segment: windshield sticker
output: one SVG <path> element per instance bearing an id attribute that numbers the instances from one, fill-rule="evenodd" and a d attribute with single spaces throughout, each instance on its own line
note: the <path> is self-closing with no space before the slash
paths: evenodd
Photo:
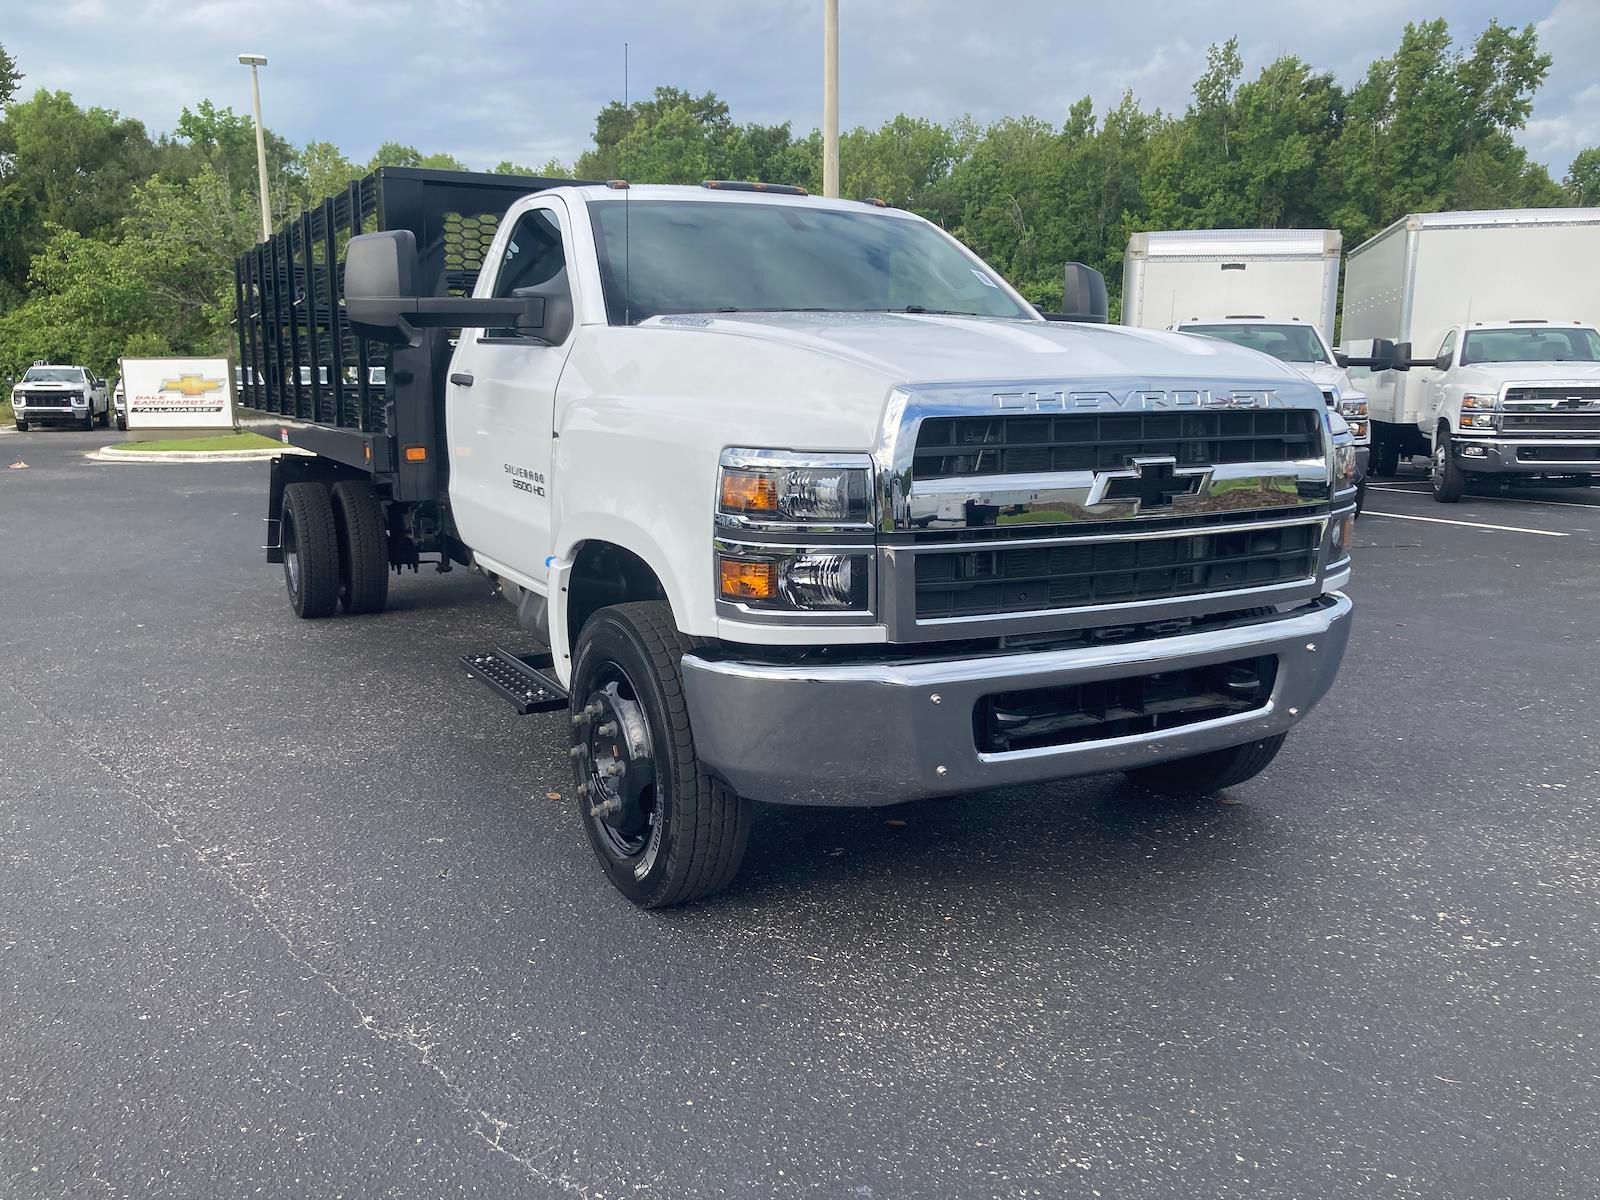
<path id="1" fill-rule="evenodd" d="M 998 290 L 998 285 L 989 275 L 982 271 L 975 268 L 971 268 L 971 273 L 983 284 L 988 287 Z"/>

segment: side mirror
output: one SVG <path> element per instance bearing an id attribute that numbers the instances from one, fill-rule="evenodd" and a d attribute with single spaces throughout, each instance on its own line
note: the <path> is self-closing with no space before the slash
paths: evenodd
<path id="1" fill-rule="evenodd" d="M 1106 283 L 1101 273 L 1079 262 L 1065 263 L 1062 308 L 1062 315 L 1066 320 L 1089 323 L 1107 323 L 1109 309 Z"/>
<path id="2" fill-rule="evenodd" d="M 1350 366 L 1351 362 L 1349 356 L 1342 351 L 1334 350 L 1333 355 L 1335 364 L 1342 369 Z"/>
<path id="3" fill-rule="evenodd" d="M 1414 364 L 1412 357 L 1412 344 L 1408 342 L 1393 343 L 1384 343 L 1388 346 L 1391 357 L 1391 366 L 1394 371 L 1408 372 Z"/>
<path id="4" fill-rule="evenodd" d="M 544 323 L 543 300 L 533 299 L 478 299 L 422 294 L 415 237 L 411 230 L 394 230 L 354 236 L 348 244 L 345 266 L 344 307 L 352 330 L 359 336 L 395 345 L 417 345 L 417 327 L 462 328 Z"/>

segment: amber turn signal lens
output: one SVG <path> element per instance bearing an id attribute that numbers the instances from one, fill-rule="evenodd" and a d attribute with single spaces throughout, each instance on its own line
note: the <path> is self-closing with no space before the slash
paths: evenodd
<path id="1" fill-rule="evenodd" d="M 723 511 L 733 513 L 776 513 L 778 506 L 777 490 L 771 478 L 760 473 L 725 470 L 721 478 L 720 506 Z"/>
<path id="2" fill-rule="evenodd" d="M 423 462 L 427 460 L 427 450 L 425 446 L 407 446 L 404 450 L 404 457 L 407 462 Z"/>
<path id="3" fill-rule="evenodd" d="M 777 568 L 775 563 L 723 557 L 719 559 L 720 594 L 723 598 L 738 600 L 774 600 L 777 596 Z"/>

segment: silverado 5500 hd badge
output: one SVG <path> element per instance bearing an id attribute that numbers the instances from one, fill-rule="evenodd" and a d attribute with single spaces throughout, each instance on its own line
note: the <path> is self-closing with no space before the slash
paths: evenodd
<path id="1" fill-rule="evenodd" d="M 545 477 L 541 472 L 507 463 L 503 467 L 515 488 L 541 497 L 545 497 Z"/>

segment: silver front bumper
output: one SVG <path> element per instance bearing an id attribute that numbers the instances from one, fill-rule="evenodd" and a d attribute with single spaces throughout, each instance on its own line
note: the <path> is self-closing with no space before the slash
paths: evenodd
<path id="1" fill-rule="evenodd" d="M 1334 593 L 1289 615 L 1249 625 L 1134 643 L 967 658 L 800 665 L 775 665 L 684 656 L 682 668 L 698 758 L 732 787 L 755 800 L 816 805 L 873 806 L 928 796 L 1122 770 L 1248 742 L 1287 731 L 1332 687 L 1348 638 L 1352 604 L 1343 594 Z M 1279 659 L 1270 700 L 1260 709 L 1155 733 L 1035 749 L 990 753 L 979 751 L 974 731 L 974 708 L 985 696 L 1187 668 L 1270 653 Z"/>

